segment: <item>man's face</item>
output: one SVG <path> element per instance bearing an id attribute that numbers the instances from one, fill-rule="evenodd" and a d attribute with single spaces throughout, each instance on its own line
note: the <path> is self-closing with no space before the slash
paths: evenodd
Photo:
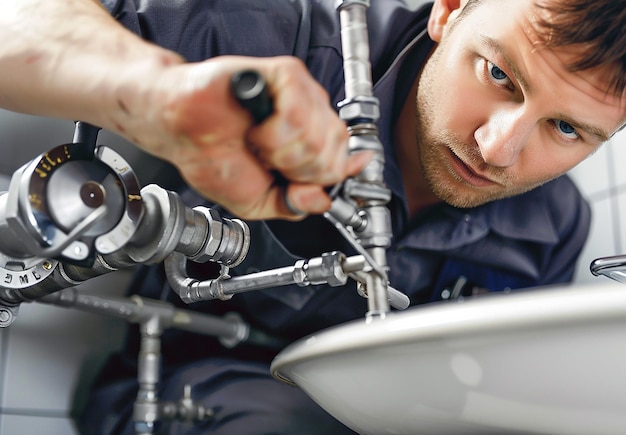
<path id="1" fill-rule="evenodd" d="M 533 27 L 533 16 L 543 12 L 534 6 L 533 0 L 485 0 L 451 26 L 458 17 L 457 10 L 452 14 L 440 34 L 431 31 L 431 37 L 440 42 L 421 74 L 417 95 L 418 126 L 417 136 L 421 163 L 424 175 L 436 195 L 450 204 L 461 207 L 473 207 L 489 201 L 525 192 L 565 172 L 591 154 L 626 121 L 626 98 L 608 96 L 600 79 L 602 71 L 567 72 L 565 65 L 568 60 L 567 47 L 557 50 L 545 49 Z"/>

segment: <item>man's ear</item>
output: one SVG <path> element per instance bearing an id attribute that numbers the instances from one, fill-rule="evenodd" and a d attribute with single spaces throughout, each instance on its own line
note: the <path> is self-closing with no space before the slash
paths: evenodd
<path id="1" fill-rule="evenodd" d="M 429 17 L 428 28 L 429 35 L 433 41 L 440 42 L 446 25 L 448 22 L 452 13 L 458 10 L 467 3 L 467 0 L 435 0 Z"/>

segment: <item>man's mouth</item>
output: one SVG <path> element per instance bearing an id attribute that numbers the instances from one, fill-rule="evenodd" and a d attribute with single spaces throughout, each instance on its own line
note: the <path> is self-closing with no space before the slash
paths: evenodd
<path id="1" fill-rule="evenodd" d="M 452 168 L 457 175 L 470 185 L 477 187 L 489 187 L 498 184 L 498 183 L 484 176 L 460 159 L 454 152 L 450 151 Z"/>

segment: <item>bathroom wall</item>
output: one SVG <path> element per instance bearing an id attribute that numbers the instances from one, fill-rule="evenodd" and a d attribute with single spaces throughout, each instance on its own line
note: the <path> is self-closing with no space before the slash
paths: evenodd
<path id="1" fill-rule="evenodd" d="M 623 166 L 626 161 L 626 129 L 615 135 L 612 139 L 589 158 L 569 172 L 590 204 L 593 212 L 592 219 L 591 233 L 579 261 L 576 279 L 576 283 L 589 283 L 607 279 L 603 277 L 595 277 L 589 271 L 589 264 L 595 259 L 600 257 L 626 254 L 626 171 Z"/>

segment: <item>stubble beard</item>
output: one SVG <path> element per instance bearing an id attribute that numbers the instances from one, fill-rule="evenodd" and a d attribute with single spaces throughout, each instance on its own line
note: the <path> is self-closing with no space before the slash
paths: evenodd
<path id="1" fill-rule="evenodd" d="M 520 194 L 528 191 L 537 187 L 546 181 L 529 185 L 521 185 L 515 182 L 514 177 L 507 172 L 506 168 L 500 168 L 491 166 L 487 167 L 476 144 L 467 145 L 455 132 L 448 129 L 441 130 L 437 128 L 438 109 L 435 103 L 437 99 L 437 84 L 434 79 L 437 73 L 436 65 L 440 58 L 441 46 L 434 51 L 424 67 L 419 80 L 416 103 L 416 131 L 418 159 L 423 176 L 433 193 L 443 201 L 455 207 L 462 208 L 473 208 L 492 201 Z M 490 188 L 480 188 L 469 184 L 464 180 L 453 170 L 448 157 L 448 152 L 453 152 L 466 161 L 471 163 L 484 170 L 492 177 L 503 184 Z"/>

